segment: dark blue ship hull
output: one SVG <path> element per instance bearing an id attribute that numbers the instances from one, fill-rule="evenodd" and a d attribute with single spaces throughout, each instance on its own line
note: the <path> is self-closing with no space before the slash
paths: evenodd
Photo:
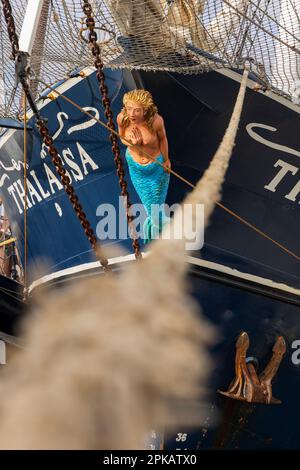
<path id="1" fill-rule="evenodd" d="M 222 203 L 297 255 L 300 226 L 296 221 L 299 211 L 297 189 L 300 151 L 298 134 L 299 110 L 284 99 L 285 104 L 248 88 L 237 140 L 224 186 Z M 166 123 L 173 169 L 194 183 L 207 167 L 224 134 L 232 111 L 239 84 L 239 74 L 233 72 L 235 80 L 218 72 L 212 72 L 198 76 L 186 76 L 164 73 L 135 72 L 135 80 L 130 72 L 107 71 L 107 79 L 115 115 L 122 107 L 122 94 L 137 84 L 151 90 Z M 28 179 L 30 185 L 28 199 L 29 262 L 33 265 L 41 258 L 50 261 L 49 273 L 91 261 L 94 256 L 85 235 L 78 228 L 78 222 L 65 193 L 56 177 L 49 155 L 42 147 L 38 131 L 30 119 L 33 131 L 28 132 L 28 156 L 30 164 Z M 41 110 L 52 134 L 56 134 L 55 143 L 62 157 L 77 194 L 92 225 L 95 230 L 100 217 L 95 214 L 100 204 L 109 202 L 118 207 L 119 186 L 107 131 L 60 97 L 54 101 L 46 100 Z M 298 261 L 221 209 L 217 207 L 205 237 L 205 246 L 200 255 L 207 259 L 299 287 L 299 272 Z M 22 162 L 23 158 L 23 130 L 13 130 L 2 136 L 0 185 L 2 196 L 18 237 L 19 249 L 22 254 L 23 244 L 22 234 L 24 206 Z M 67 96 L 104 120 L 96 77 L 94 73 L 84 78 L 74 78 L 62 85 L 70 87 L 64 92 Z M 185 184 L 172 176 L 167 202 L 171 203 L 181 201 L 189 188 Z M 266 188 L 280 172 L 287 171 L 272 191 Z M 127 175 L 131 200 L 138 203 L 138 198 Z M 121 243 L 130 252 L 130 241 L 126 240 Z M 115 242 L 119 242 L 117 232 Z"/>
<path id="2" fill-rule="evenodd" d="M 300 227 L 295 221 L 299 212 L 299 195 L 286 198 L 299 181 L 298 173 L 300 152 L 298 127 L 300 122 L 299 109 L 284 100 L 286 105 L 261 93 L 253 92 L 250 84 L 247 91 L 236 142 L 223 189 L 222 203 L 237 214 L 295 253 L 299 255 L 299 245 Z M 141 73 L 142 85 L 153 92 L 160 111 L 165 118 L 170 144 L 170 154 L 177 171 L 191 181 L 195 183 L 207 167 L 223 136 L 229 122 L 240 83 L 240 75 L 234 72 L 230 72 L 234 79 L 219 72 L 212 72 L 198 76 L 184 76 L 165 74 L 161 77 L 157 74 Z M 274 244 L 257 234 L 217 206 L 205 237 L 205 247 L 201 254 L 204 258 L 299 287 L 299 261 L 281 250 Z M 169 195 L 171 201 L 182 199 L 187 189 L 184 183 L 174 179 Z M 281 163 L 275 166 L 280 159 L 289 170 L 272 192 L 266 188 L 278 173 L 281 168 Z"/>
<path id="3" fill-rule="evenodd" d="M 297 426 L 299 415 L 299 407 L 298 402 L 300 382 L 300 367 L 298 359 L 299 342 L 296 349 L 294 341 L 300 338 L 299 314 L 300 300 L 298 296 L 278 296 L 280 292 L 260 286 L 225 276 L 221 278 L 218 272 L 209 271 L 193 267 L 189 277 L 193 293 L 202 307 L 203 313 L 221 330 L 221 339 L 212 352 L 214 364 L 210 385 L 209 404 L 197 429 L 181 428 L 178 433 L 168 436 L 167 441 L 168 448 L 177 449 L 300 449 L 300 441 Z M 254 356 L 258 361 L 258 370 L 262 371 L 270 359 L 272 349 L 277 337 L 283 335 L 287 344 L 287 350 L 273 384 L 273 395 L 283 402 L 279 405 L 253 404 L 230 399 L 219 394 L 218 390 L 226 391 L 235 375 L 234 364 L 236 340 L 241 331 L 248 331 L 250 342 L 248 356 Z"/>
<path id="4" fill-rule="evenodd" d="M 202 306 L 205 315 L 221 329 L 222 339 L 213 352 L 215 365 L 211 381 L 211 404 L 209 412 L 197 430 L 181 430 L 181 435 L 169 436 L 167 446 L 175 448 L 300 448 L 297 426 L 297 398 L 300 388 L 299 365 L 292 363 L 293 341 L 300 339 L 299 304 L 300 272 L 298 260 L 217 206 L 205 235 L 205 244 L 201 252 L 194 252 L 190 262 L 191 267 L 190 280 L 194 295 Z M 297 255 L 300 235 L 298 181 L 300 149 L 299 129 L 299 109 L 282 98 L 252 91 L 253 82 L 249 81 L 238 137 L 224 186 L 222 203 L 240 216 Z M 115 117 L 121 108 L 123 93 L 135 87 L 143 87 L 151 91 L 166 124 L 173 169 L 195 184 L 207 167 L 225 132 L 239 87 L 240 75 L 235 71 L 211 72 L 198 76 L 185 76 L 166 73 L 126 72 L 107 70 L 107 80 Z M 32 268 L 47 259 L 49 279 L 55 280 L 83 270 L 95 269 L 93 253 L 68 200 L 56 177 L 48 153 L 42 148 L 38 131 L 30 119 L 33 130 L 29 132 L 28 143 L 30 193 L 28 201 L 29 262 Z M 118 207 L 119 186 L 107 131 L 60 98 L 50 102 L 46 97 L 40 112 L 48 121 L 48 125 L 83 208 L 95 231 L 99 221 L 96 208 L 102 203 L 110 203 Z M 235 341 L 242 330 L 248 331 L 251 343 L 251 354 L 257 358 L 261 368 L 265 365 L 277 336 L 283 335 L 287 343 L 287 351 L 274 383 L 274 395 L 284 402 L 279 406 L 246 404 L 220 396 L 216 390 L 226 390 L 234 376 Z M 22 180 L 23 130 L 9 131 L 3 135 L 0 143 L 1 165 L 0 183 L 2 196 L 22 253 L 23 241 L 24 194 Z M 60 86 L 58 90 L 104 120 L 96 77 L 94 71 L 85 77 L 75 77 Z M 188 189 L 186 185 L 172 176 L 167 203 L 181 202 Z M 117 233 L 115 240 L 108 240 L 106 244 L 121 244 L 128 254 L 132 252 L 130 239 L 119 240 Z M 128 187 L 132 202 L 139 201 L 127 174 Z"/>

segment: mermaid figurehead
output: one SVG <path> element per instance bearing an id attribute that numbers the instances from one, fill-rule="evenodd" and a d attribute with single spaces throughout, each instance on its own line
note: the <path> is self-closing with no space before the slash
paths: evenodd
<path id="1" fill-rule="evenodd" d="M 158 110 L 149 91 L 142 89 L 138 89 L 127 92 L 123 97 L 123 107 L 117 118 L 118 130 L 122 141 L 127 147 L 126 156 L 130 177 L 134 187 L 146 211 L 147 215 L 143 228 L 144 236 L 144 242 L 147 243 L 151 240 L 158 237 L 164 224 L 169 220 L 166 216 L 164 206 L 169 184 L 170 175 L 167 170 L 170 168 L 170 161 L 168 157 L 168 143 L 163 118 L 158 114 Z"/>
<path id="2" fill-rule="evenodd" d="M 137 89 L 127 92 L 123 97 L 123 104 L 124 106 L 122 110 L 123 116 L 123 121 L 122 123 L 124 128 L 128 127 L 131 123 L 134 124 L 139 124 L 145 122 L 150 130 L 153 131 L 153 121 L 158 112 L 156 105 L 154 103 L 153 98 L 150 92 L 142 89 Z"/>

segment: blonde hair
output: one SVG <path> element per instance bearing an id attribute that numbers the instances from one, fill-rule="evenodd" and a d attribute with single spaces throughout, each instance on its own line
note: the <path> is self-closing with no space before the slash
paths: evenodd
<path id="1" fill-rule="evenodd" d="M 153 98 L 150 92 L 142 89 L 137 89 L 126 93 L 123 97 L 123 102 L 124 106 L 122 110 L 123 115 L 123 119 L 122 124 L 125 128 L 130 125 L 130 121 L 125 107 L 128 102 L 131 101 L 135 102 L 141 105 L 146 111 L 145 116 L 145 120 L 149 129 L 153 132 L 153 121 L 155 116 L 158 112 L 158 110 L 154 103 Z"/>

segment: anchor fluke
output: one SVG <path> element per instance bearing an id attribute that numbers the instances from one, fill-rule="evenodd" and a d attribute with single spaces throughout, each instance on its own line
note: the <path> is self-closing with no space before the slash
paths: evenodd
<path id="1" fill-rule="evenodd" d="M 243 401 L 250 403 L 279 404 L 282 402 L 272 396 L 272 381 L 278 370 L 279 366 L 286 351 L 286 344 L 284 338 L 281 336 L 278 337 L 272 349 L 272 357 L 262 373 L 258 376 L 255 362 L 252 357 L 247 359 L 246 354 L 250 344 L 249 336 L 246 332 L 242 332 L 239 336 L 236 345 L 235 370 L 235 378 L 231 383 L 227 391 L 222 391 L 218 390 L 219 393 L 233 399 Z"/>

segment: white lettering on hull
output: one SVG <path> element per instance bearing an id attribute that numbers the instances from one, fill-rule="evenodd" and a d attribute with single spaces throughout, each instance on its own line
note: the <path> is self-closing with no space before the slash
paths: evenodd
<path id="1" fill-rule="evenodd" d="M 40 152 L 40 157 L 43 163 L 40 167 L 42 173 L 38 176 L 35 170 L 29 171 L 27 175 L 27 208 L 29 209 L 51 196 L 63 190 L 63 186 L 60 179 L 49 160 L 45 161 L 49 156 L 46 146 L 42 144 Z M 67 175 L 70 179 L 70 183 L 81 181 L 92 171 L 98 170 L 99 166 L 80 143 L 75 141 L 74 144 L 77 151 L 74 155 L 70 147 L 63 149 L 60 156 Z M 20 172 L 20 178 L 13 178 L 13 182 L 5 188 L 8 194 L 12 199 L 17 208 L 19 213 L 23 214 L 25 203 L 25 192 L 23 180 L 23 171 L 24 165 L 22 161 L 17 162 L 11 157 L 11 165 L 5 165 L 0 161 L 0 167 L 5 172 L 0 177 L 0 187 L 3 187 L 7 180 L 11 180 L 10 172 Z M 63 130 L 65 125 L 69 118 L 68 114 L 62 112 L 57 113 L 58 128 L 53 137 L 54 142 L 59 137 Z M 67 130 L 67 134 L 72 134 L 76 132 L 81 132 L 97 123 L 93 118 L 83 123 L 72 126 Z M 97 120 L 99 117 L 99 112 L 96 108 L 86 107 L 85 110 L 91 112 Z"/>
<path id="2" fill-rule="evenodd" d="M 295 202 L 297 197 L 300 192 L 300 179 L 295 183 L 291 178 L 298 173 L 299 167 L 290 164 L 280 159 L 274 164 L 275 168 L 279 167 L 279 170 L 269 183 L 264 186 L 265 189 L 272 192 L 276 192 L 278 188 L 283 181 L 291 184 L 290 191 L 283 196 L 289 200 Z M 295 156 L 300 157 L 300 151 L 271 141 L 259 135 L 254 129 L 264 129 L 273 132 L 278 130 L 274 127 L 260 123 L 249 123 L 246 127 L 246 129 L 251 138 L 265 146 Z"/>

